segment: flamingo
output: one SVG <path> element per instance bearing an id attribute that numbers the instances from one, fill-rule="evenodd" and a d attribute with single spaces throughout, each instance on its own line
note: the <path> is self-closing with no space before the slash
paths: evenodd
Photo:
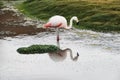
<path id="1" fill-rule="evenodd" d="M 68 52 L 70 55 L 71 60 L 76 61 L 77 61 L 79 56 L 78 51 L 77 54 L 74 58 L 73 55 L 73 53 L 71 49 L 69 48 L 65 48 L 67 49 L 56 51 L 58 52 L 52 52 L 48 53 L 49 57 L 54 61 L 62 61 L 66 59 Z"/>
<path id="2" fill-rule="evenodd" d="M 52 16 L 46 24 L 45 23 L 43 27 L 46 28 L 56 28 L 57 37 L 56 38 L 56 39 L 58 43 L 60 39 L 59 36 L 59 30 L 60 28 L 67 29 L 71 29 L 73 24 L 73 20 L 77 22 L 78 25 L 79 21 L 77 17 L 75 16 L 74 16 L 70 19 L 70 23 L 68 27 L 67 22 L 67 21 L 65 17 L 58 15 L 54 15 L 56 16 Z"/>

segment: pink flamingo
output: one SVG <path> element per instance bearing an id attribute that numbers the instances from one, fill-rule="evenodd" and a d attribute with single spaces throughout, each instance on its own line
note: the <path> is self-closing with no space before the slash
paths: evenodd
<path id="1" fill-rule="evenodd" d="M 74 16 L 70 19 L 70 23 L 68 27 L 67 22 L 67 21 L 65 17 L 57 15 L 53 16 L 52 16 L 46 24 L 44 24 L 44 28 L 56 28 L 57 36 L 57 41 L 58 43 L 60 38 L 59 37 L 59 29 L 62 28 L 67 29 L 71 29 L 72 28 L 73 20 L 77 22 L 78 24 L 79 21 L 77 17 L 75 16 Z"/>

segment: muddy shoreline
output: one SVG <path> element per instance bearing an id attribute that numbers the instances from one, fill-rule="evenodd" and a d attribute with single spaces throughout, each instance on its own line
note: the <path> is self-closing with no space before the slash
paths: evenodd
<path id="1" fill-rule="evenodd" d="M 36 34 L 40 32 L 45 32 L 46 30 L 42 28 L 37 28 L 38 24 L 39 25 L 43 26 L 41 25 L 44 23 L 37 20 L 33 20 L 26 17 L 22 14 L 16 10 L 13 9 L 15 8 L 11 9 L 11 7 L 5 7 L 1 9 L 0 10 L 0 38 L 7 37 L 8 37 L 24 34 L 31 35 Z"/>

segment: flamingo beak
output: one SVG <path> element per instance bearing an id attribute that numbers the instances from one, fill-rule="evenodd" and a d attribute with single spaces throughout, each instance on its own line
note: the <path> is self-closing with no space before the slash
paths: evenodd
<path id="1" fill-rule="evenodd" d="M 77 24 L 78 26 L 80 22 L 78 20 Z"/>
<path id="2" fill-rule="evenodd" d="M 79 53 L 77 51 L 77 56 L 79 56 Z"/>

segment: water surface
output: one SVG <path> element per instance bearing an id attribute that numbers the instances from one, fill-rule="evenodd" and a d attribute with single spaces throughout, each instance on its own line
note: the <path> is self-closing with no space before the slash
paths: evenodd
<path id="1" fill-rule="evenodd" d="M 77 51 L 79 53 L 79 57 L 77 61 L 72 61 L 69 53 L 67 53 L 67 57 L 63 60 L 59 61 L 55 61 L 49 57 L 49 56 L 46 52 L 46 54 L 23 55 L 16 52 L 16 50 L 20 47 L 24 47 L 29 46 L 35 44 L 52 44 L 56 45 L 56 36 L 55 32 L 50 32 L 46 33 L 46 32 L 39 33 L 36 35 L 25 35 L 27 36 L 21 35 L 13 37 L 7 37 L 3 39 L 0 39 L 0 80 L 34 80 L 32 79 L 39 80 L 57 80 L 55 79 L 62 80 L 111 80 L 118 80 L 120 79 L 119 74 L 120 76 L 120 53 L 119 55 L 120 49 L 120 34 L 116 33 L 117 34 L 107 33 L 100 33 L 91 31 L 81 30 L 76 30 L 74 31 L 64 31 L 60 32 L 60 45 L 61 49 L 64 49 L 69 48 L 73 51 L 73 56 L 76 56 Z"/>

